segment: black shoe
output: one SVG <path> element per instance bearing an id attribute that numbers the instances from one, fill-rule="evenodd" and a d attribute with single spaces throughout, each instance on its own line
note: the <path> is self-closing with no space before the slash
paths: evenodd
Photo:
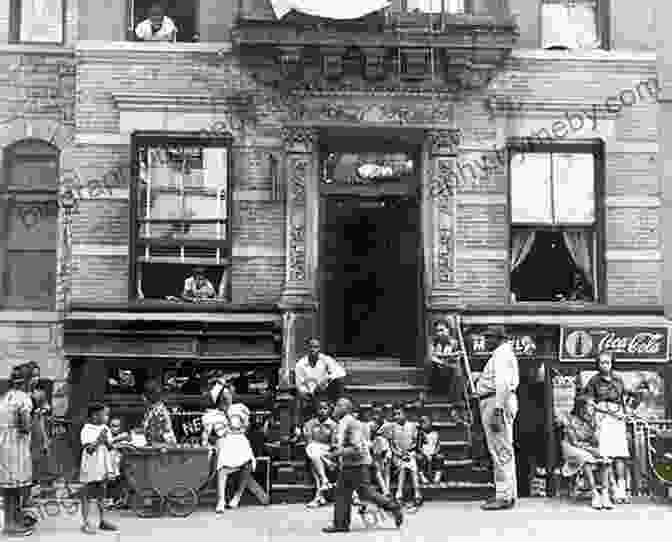
<path id="1" fill-rule="evenodd" d="M 99 526 L 99 530 L 103 531 L 107 531 L 114 532 L 118 531 L 118 528 L 114 525 L 104 520 L 100 522 Z"/>
<path id="2" fill-rule="evenodd" d="M 350 529 L 348 528 L 337 527 L 333 525 L 332 525 L 322 529 L 322 532 L 330 534 L 333 533 L 346 533 L 350 532 Z"/>
<path id="3" fill-rule="evenodd" d="M 482 510 L 490 511 L 495 510 L 506 510 L 514 508 L 515 504 L 515 499 L 506 500 L 502 500 L 496 499 L 491 501 L 487 502 L 481 506 Z"/>
<path id="4" fill-rule="evenodd" d="M 404 519 L 402 508 L 399 506 L 400 507 L 395 507 L 391 512 L 394 518 L 396 527 L 399 528 L 403 525 Z"/>

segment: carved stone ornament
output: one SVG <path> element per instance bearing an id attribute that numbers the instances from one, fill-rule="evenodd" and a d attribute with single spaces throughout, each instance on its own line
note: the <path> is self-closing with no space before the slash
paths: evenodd
<path id="1" fill-rule="evenodd" d="M 435 130 L 428 133 L 428 137 L 430 144 L 430 153 L 432 156 L 443 155 L 452 155 L 456 154 L 462 141 L 462 135 L 460 129 L 447 129 L 445 130 Z"/>
<path id="2" fill-rule="evenodd" d="M 282 135 L 285 146 L 287 152 L 292 153 L 312 153 L 314 146 L 318 142 L 319 132 L 312 128 L 298 127 L 282 128 Z"/>
<path id="3" fill-rule="evenodd" d="M 437 267 L 438 283 L 444 283 L 451 282 L 453 278 L 452 257 L 452 232 L 450 227 L 439 227 L 438 244 L 438 256 Z"/>
<path id="4" fill-rule="evenodd" d="M 306 280 L 306 265 L 305 242 L 305 226 L 302 224 L 294 224 L 290 231 L 290 238 L 288 270 L 288 279 L 292 282 L 302 282 Z"/>
<path id="5" fill-rule="evenodd" d="M 454 158 L 437 158 L 435 161 L 435 173 L 430 184 L 430 194 L 442 203 L 454 196 L 458 187 L 458 183 L 459 177 L 456 171 L 455 166 L 456 162 Z"/>
<path id="6" fill-rule="evenodd" d="M 309 164 L 308 160 L 299 159 L 299 160 L 290 160 L 290 199 L 295 206 L 301 206 L 305 205 L 306 196 L 305 191 L 306 181 Z"/>

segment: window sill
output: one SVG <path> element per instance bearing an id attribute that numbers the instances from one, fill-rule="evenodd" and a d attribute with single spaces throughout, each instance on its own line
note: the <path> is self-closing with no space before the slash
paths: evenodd
<path id="1" fill-rule="evenodd" d="M 31 54 L 31 53 L 39 55 L 55 55 L 74 54 L 74 48 L 69 46 L 50 43 L 46 44 L 32 43 L 4 43 L 0 45 L 0 52 L 7 54 Z"/>
<path id="2" fill-rule="evenodd" d="M 132 300 L 127 303 L 116 303 L 112 304 L 100 303 L 85 303 L 77 304 L 73 303 L 71 308 L 73 312 L 81 311 L 92 312 L 98 311 L 107 312 L 111 311 L 118 312 L 172 312 L 195 313 L 218 312 L 243 313 L 277 313 L 278 309 L 275 304 L 257 305 L 244 305 L 227 302 L 200 304 L 184 302 L 175 302 L 156 299 L 148 299 L 146 300 Z"/>
<path id="3" fill-rule="evenodd" d="M 578 304 L 574 302 L 519 302 L 515 303 L 506 303 L 491 305 L 468 306 L 463 308 L 462 313 L 471 315 L 486 314 L 567 314 L 598 314 L 661 316 L 665 314 L 663 305 L 609 305 L 602 303 L 582 303 Z"/>
<path id="4" fill-rule="evenodd" d="M 89 52 L 116 52 L 139 53 L 154 53 L 158 52 L 175 53 L 199 53 L 228 54 L 232 52 L 232 46 L 231 42 L 200 42 L 196 43 L 186 42 L 173 43 L 165 42 L 147 42 L 123 41 L 113 42 L 93 40 L 85 40 L 79 42 L 76 47 L 77 51 Z"/>

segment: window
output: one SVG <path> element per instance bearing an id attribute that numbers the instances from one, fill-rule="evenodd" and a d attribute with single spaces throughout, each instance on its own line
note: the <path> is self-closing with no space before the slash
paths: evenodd
<path id="1" fill-rule="evenodd" d="M 607 21 L 606 6 L 606 0 L 542 0 L 542 48 L 573 49 L 593 49 L 607 46 L 607 41 L 606 31 L 607 25 L 602 22 Z"/>
<path id="2" fill-rule="evenodd" d="M 11 0 L 11 41 L 27 43 L 62 43 L 64 38 L 63 34 L 64 22 L 64 0 Z"/>
<path id="3" fill-rule="evenodd" d="M 132 23 L 129 27 L 129 34 L 132 40 L 138 40 L 135 31 L 137 25 L 148 18 L 151 10 L 152 6 L 158 3 L 163 7 L 165 16 L 172 20 L 177 30 L 176 41 L 181 42 L 188 42 L 199 41 L 197 23 L 196 0 L 163 0 L 159 2 L 156 0 L 129 0 L 129 19 Z"/>
<path id="4" fill-rule="evenodd" d="M 598 163 L 598 155 L 588 151 L 578 152 L 557 147 L 552 152 L 528 152 L 522 148 L 511 153 L 510 164 L 511 231 L 510 262 L 512 301 L 595 301 L 598 281 L 598 211 L 596 194 Z"/>
<path id="5" fill-rule="evenodd" d="M 57 149 L 45 142 L 36 140 L 23 140 L 6 149 L 3 156 L 5 173 L 4 182 L 1 186 L 0 215 L 4 219 L 1 225 L 4 251 L 0 252 L 0 268 L 2 272 L 2 286 L 0 304 L 9 308 L 54 310 L 55 304 L 57 259 L 56 255 L 58 234 L 57 229 L 58 206 L 57 201 L 59 153 Z"/>
<path id="6" fill-rule="evenodd" d="M 427 13 L 464 13 L 464 0 L 405 0 L 405 11 L 413 12 L 417 11 Z"/>
<path id="7" fill-rule="evenodd" d="M 136 241 L 132 246 L 134 255 L 131 273 L 132 290 L 139 299 L 161 299 L 173 301 L 207 302 L 224 301 L 229 298 L 230 235 L 229 229 L 231 151 L 231 137 L 225 136 L 210 138 L 195 134 L 185 134 L 137 133 L 133 135 L 134 176 L 133 205 L 134 209 L 133 232 Z"/>

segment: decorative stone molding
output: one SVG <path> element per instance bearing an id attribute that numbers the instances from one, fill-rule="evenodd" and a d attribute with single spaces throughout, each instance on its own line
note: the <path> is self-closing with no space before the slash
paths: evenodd
<path id="1" fill-rule="evenodd" d="M 435 130 L 428 132 L 427 136 L 430 143 L 430 154 L 432 157 L 449 155 L 455 155 L 462 141 L 462 132 L 458 129 L 446 129 L 442 130 Z"/>
<path id="2" fill-rule="evenodd" d="M 318 131 L 312 128 L 298 127 L 285 127 L 282 131 L 282 137 L 285 145 L 286 165 L 284 169 L 286 177 L 286 225 L 287 231 L 286 282 L 283 294 L 283 305 L 302 305 L 305 301 L 314 299 L 309 256 L 317 238 L 316 223 L 313 210 L 317 187 L 315 159 L 315 151 L 319 135 Z"/>

